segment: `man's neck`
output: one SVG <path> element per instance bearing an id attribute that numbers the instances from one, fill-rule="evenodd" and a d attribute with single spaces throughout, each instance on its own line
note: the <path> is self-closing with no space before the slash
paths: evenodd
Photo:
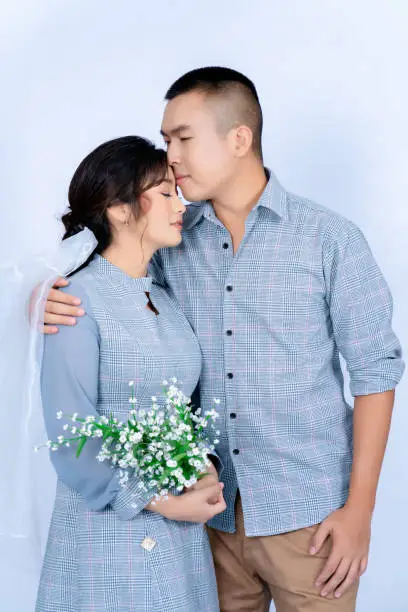
<path id="1" fill-rule="evenodd" d="M 266 186 L 268 180 L 263 165 L 258 161 L 248 164 L 237 176 L 216 198 L 211 201 L 216 215 L 230 233 L 234 244 L 234 252 L 237 251 L 244 235 L 245 231 L 245 222 L 247 217 L 258 201 Z"/>
<path id="2" fill-rule="evenodd" d="M 234 179 L 228 183 L 212 201 L 215 212 L 234 213 L 239 216 L 247 216 L 256 204 L 266 186 L 268 180 L 263 166 L 261 162 L 256 160 L 248 163 L 239 171 Z"/>

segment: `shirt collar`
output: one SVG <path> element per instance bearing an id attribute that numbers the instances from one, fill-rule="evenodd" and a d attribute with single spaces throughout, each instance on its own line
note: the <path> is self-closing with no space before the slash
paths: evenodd
<path id="1" fill-rule="evenodd" d="M 96 255 L 89 264 L 89 267 L 94 270 L 98 276 L 105 279 L 109 279 L 111 286 L 120 291 L 125 291 L 134 296 L 138 296 L 143 304 L 147 303 L 146 292 L 150 292 L 152 285 L 152 278 L 150 277 L 133 278 L 116 266 L 112 264 L 106 259 L 100 255 Z"/>
<path id="2" fill-rule="evenodd" d="M 270 210 L 282 219 L 286 217 L 287 207 L 287 195 L 285 189 L 281 186 L 273 172 L 266 167 L 265 170 L 268 180 L 267 184 L 256 205 L 255 208 L 262 207 Z"/>
<path id="3" fill-rule="evenodd" d="M 280 218 L 285 218 L 287 210 L 287 201 L 286 192 L 277 179 L 273 172 L 266 168 L 265 170 L 268 180 L 267 184 L 258 201 L 254 208 L 262 207 L 270 210 Z M 204 217 L 208 218 L 215 217 L 212 205 L 210 201 L 202 201 L 194 203 L 188 205 L 184 222 L 184 228 L 189 229 L 195 226 Z"/>

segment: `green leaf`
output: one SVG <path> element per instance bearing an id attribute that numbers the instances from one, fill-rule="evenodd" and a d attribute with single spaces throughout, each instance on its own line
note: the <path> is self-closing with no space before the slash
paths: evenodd
<path id="1" fill-rule="evenodd" d="M 87 439 L 87 437 L 86 436 L 82 436 L 82 437 L 78 444 L 76 453 L 76 457 L 77 459 L 80 455 L 86 443 Z"/>
<path id="2" fill-rule="evenodd" d="M 111 435 L 112 437 L 112 432 L 107 428 L 106 428 L 103 434 L 102 439 L 104 441 L 106 441 Z"/>

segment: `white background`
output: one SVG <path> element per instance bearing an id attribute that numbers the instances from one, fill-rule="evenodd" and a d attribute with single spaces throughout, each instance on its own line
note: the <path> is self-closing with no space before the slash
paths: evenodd
<path id="1" fill-rule="evenodd" d="M 408 93 L 406 61 L 408 54 L 408 3 L 403 0 L 280 0 L 268 1 L 208 0 L 204 3 L 182 0 L 160 0 L 148 4 L 133 0 L 109 2 L 98 0 L 15 0 L 1 6 L 0 17 L 1 118 L 2 128 L 0 152 L 2 232 L 0 246 L 0 262 L 39 251 L 55 242 L 61 233 L 55 217 L 66 207 L 66 187 L 77 164 L 90 149 L 110 137 L 134 133 L 157 139 L 166 88 L 183 72 L 202 65 L 227 65 L 246 73 L 257 85 L 265 116 L 264 149 L 266 159 L 285 187 L 345 214 L 363 229 L 387 278 L 395 299 L 395 327 L 404 346 L 408 339 L 408 289 L 407 285 Z M 407 612 L 408 492 L 407 464 L 408 386 L 405 380 L 400 386 L 389 448 L 383 470 L 375 518 L 369 571 L 361 583 L 358 612 Z M 1 587 L 1 610 L 26 612 L 13 606 L 13 595 L 22 585 L 8 582 Z"/>

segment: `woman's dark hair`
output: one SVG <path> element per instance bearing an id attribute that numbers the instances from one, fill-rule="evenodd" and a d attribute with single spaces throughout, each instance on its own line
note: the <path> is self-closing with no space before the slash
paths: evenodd
<path id="1" fill-rule="evenodd" d="M 103 143 L 85 157 L 76 170 L 70 184 L 68 193 L 69 209 L 61 218 L 66 230 L 63 240 L 77 233 L 86 227 L 93 232 L 98 242 L 95 253 L 102 253 L 112 242 L 112 233 L 106 212 L 109 207 L 121 203 L 130 204 L 134 215 L 137 219 L 140 213 L 138 201 L 141 194 L 152 187 L 158 185 L 165 179 L 168 169 L 166 152 L 147 140 L 136 136 L 126 136 Z"/>

